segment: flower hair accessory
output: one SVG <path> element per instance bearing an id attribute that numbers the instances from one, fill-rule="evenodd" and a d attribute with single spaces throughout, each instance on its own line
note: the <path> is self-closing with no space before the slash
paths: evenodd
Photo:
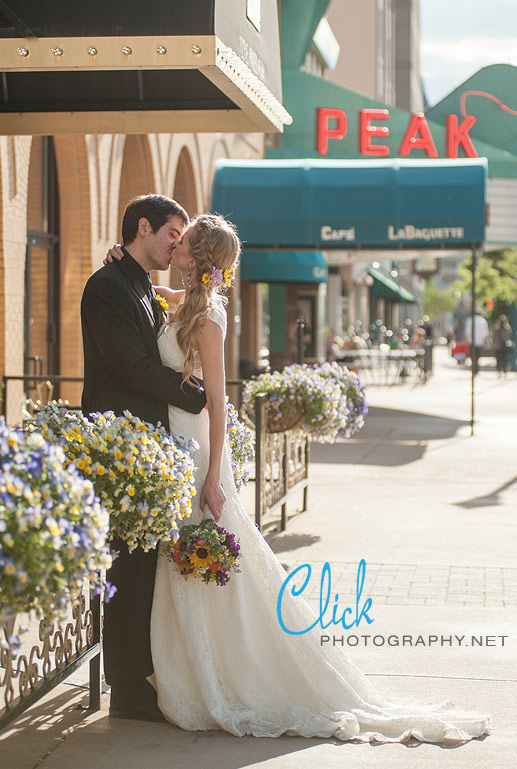
<path id="1" fill-rule="evenodd" d="M 234 267 L 225 269 L 224 272 L 220 269 L 213 266 L 210 272 L 205 272 L 202 276 L 201 280 L 206 286 L 215 287 L 222 285 L 223 283 L 229 288 L 235 276 L 235 271 Z"/>

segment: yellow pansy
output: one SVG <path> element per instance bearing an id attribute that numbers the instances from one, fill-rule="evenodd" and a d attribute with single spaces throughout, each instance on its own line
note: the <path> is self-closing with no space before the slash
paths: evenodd
<path id="1" fill-rule="evenodd" d="M 166 311 L 170 308 L 167 302 L 164 297 L 163 297 L 159 294 L 155 294 L 155 298 L 158 303 L 163 310 Z"/>

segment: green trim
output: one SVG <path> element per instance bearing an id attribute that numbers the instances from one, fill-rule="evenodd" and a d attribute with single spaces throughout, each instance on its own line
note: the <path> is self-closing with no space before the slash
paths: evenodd
<path id="1" fill-rule="evenodd" d="M 241 264 L 241 279 L 269 283 L 287 283 L 291 282 L 300 283 L 326 283 L 328 276 L 327 264 L 321 252 L 317 251 L 298 252 L 292 251 L 246 251 L 242 253 Z"/>
<path id="2" fill-rule="evenodd" d="M 375 280 L 371 290 L 373 297 L 379 297 L 399 302 L 408 303 L 417 303 L 417 297 L 405 288 L 399 285 L 392 277 L 388 276 L 372 267 L 368 267 L 367 273 Z"/>

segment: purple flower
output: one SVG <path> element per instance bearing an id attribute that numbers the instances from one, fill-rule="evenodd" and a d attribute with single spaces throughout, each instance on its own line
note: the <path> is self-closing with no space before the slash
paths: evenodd
<path id="1" fill-rule="evenodd" d="M 117 587 L 111 583 L 110 582 L 106 582 L 104 599 L 105 603 L 108 603 L 113 597 L 117 591 Z"/>
<path id="2" fill-rule="evenodd" d="M 213 265 L 210 275 L 210 280 L 212 285 L 215 286 L 219 285 L 223 283 L 223 274 L 222 270 L 217 268 Z"/>

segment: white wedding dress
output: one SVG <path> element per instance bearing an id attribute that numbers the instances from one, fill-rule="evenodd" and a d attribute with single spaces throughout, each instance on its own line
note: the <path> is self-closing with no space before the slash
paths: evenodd
<path id="1" fill-rule="evenodd" d="M 169 721 L 189 731 L 221 729 L 237 736 L 277 737 L 283 734 L 360 741 L 405 741 L 411 738 L 432 742 L 461 743 L 488 732 L 489 716 L 461 711 L 449 702 L 438 706 L 391 699 L 381 694 L 339 648 L 321 647 L 317 630 L 296 637 L 283 632 L 277 617 L 277 598 L 287 574 L 241 504 L 233 482 L 228 445 L 224 449 L 221 481 L 227 498 L 220 524 L 241 540 L 240 573 L 233 573 L 227 586 L 208 585 L 195 578 L 184 579 L 169 560 L 159 554 L 151 622 L 151 643 L 159 707 Z M 195 457 L 198 494 L 194 499 L 192 516 L 185 523 L 198 523 L 202 518 L 197 502 L 208 465 L 208 410 L 194 416 L 174 407 L 168 407 L 172 433 L 196 439 L 200 446 Z M 281 615 L 287 627 L 300 629 L 308 626 L 316 619 L 306 603 L 285 591 Z M 167 326 L 158 339 L 163 364 L 182 371 L 184 357 L 177 344 L 174 325 Z M 219 302 L 210 317 L 226 331 L 226 311 Z"/>

